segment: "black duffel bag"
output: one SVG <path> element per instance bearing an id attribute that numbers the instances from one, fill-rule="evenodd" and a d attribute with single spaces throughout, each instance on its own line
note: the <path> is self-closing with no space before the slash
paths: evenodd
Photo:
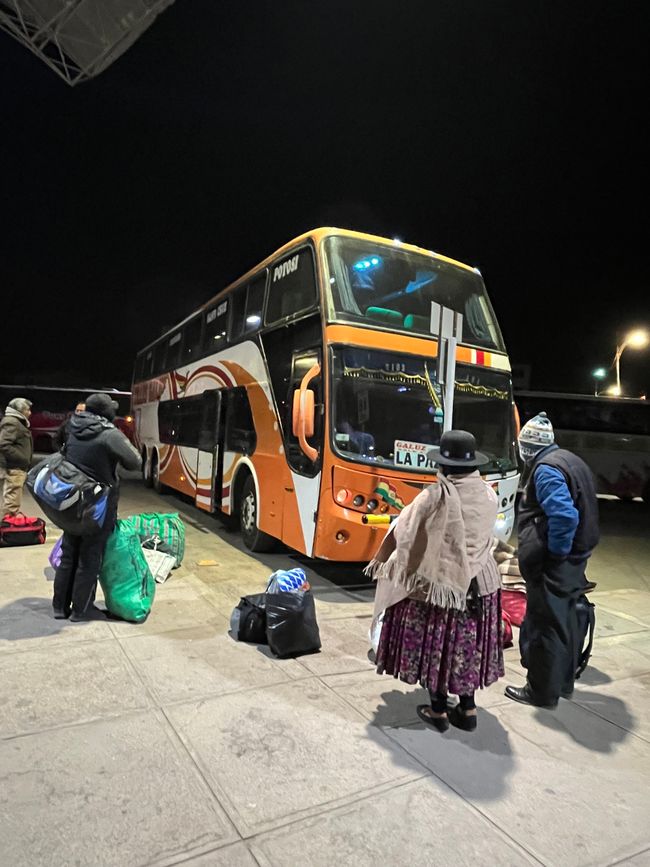
<path id="1" fill-rule="evenodd" d="M 269 647 L 276 656 L 282 658 L 316 652 L 321 648 L 320 634 L 316 618 L 315 603 L 311 590 L 300 592 L 279 592 L 266 594 L 266 635 Z"/>
<path id="2" fill-rule="evenodd" d="M 576 612 L 578 627 L 575 650 L 576 654 L 575 659 L 570 661 L 571 668 L 567 675 L 567 682 L 579 679 L 587 666 L 592 652 L 595 628 L 595 607 L 583 593 L 576 601 Z M 529 668 L 529 646 L 532 638 L 529 621 L 525 618 L 520 628 L 519 643 L 521 658 L 521 663 L 524 668 Z"/>
<path id="3" fill-rule="evenodd" d="M 231 629 L 234 638 L 241 641 L 259 644 L 267 644 L 266 627 L 266 613 L 265 609 L 266 593 L 258 593 L 241 598 L 231 617 Z"/>

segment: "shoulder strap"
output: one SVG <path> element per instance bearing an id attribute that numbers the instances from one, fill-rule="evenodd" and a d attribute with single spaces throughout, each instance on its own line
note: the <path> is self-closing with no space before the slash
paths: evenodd
<path id="1" fill-rule="evenodd" d="M 578 665 L 576 673 L 576 680 L 579 679 L 586 668 L 592 652 L 593 646 L 595 626 L 595 606 L 587 600 L 586 600 L 588 607 L 588 616 L 589 620 L 588 635 L 588 641 L 587 646 L 583 649 L 578 661 Z"/>

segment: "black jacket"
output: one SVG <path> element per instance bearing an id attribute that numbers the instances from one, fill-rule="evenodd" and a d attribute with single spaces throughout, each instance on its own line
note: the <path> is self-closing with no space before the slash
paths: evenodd
<path id="1" fill-rule="evenodd" d="M 9 469 L 29 470 L 33 451 L 33 440 L 27 419 L 20 413 L 12 409 L 8 409 L 5 416 L 0 420 L 0 465 Z"/>
<path id="2" fill-rule="evenodd" d="M 84 411 L 73 415 L 67 423 L 67 435 L 64 452 L 66 459 L 93 478 L 100 482 L 114 486 L 118 483 L 117 469 L 118 464 L 129 470 L 138 470 L 141 466 L 141 456 L 121 431 L 103 417 Z"/>

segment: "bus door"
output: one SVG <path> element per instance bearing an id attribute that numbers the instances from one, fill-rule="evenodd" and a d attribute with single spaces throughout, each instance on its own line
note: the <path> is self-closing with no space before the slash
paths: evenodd
<path id="1" fill-rule="evenodd" d="M 312 555 L 320 490 L 323 437 L 323 397 L 321 365 L 322 361 L 320 348 L 294 352 L 287 405 L 288 412 L 286 446 L 286 454 L 291 474 L 291 482 L 285 489 L 283 512 L 283 538 L 286 543 L 310 556 Z M 301 391 L 308 393 L 303 396 L 301 405 Z"/>
<path id="2" fill-rule="evenodd" d="M 223 469 L 223 434 L 224 428 L 222 392 L 218 389 L 204 391 L 202 413 L 198 441 L 196 476 L 196 495 L 195 500 L 197 507 L 210 512 L 221 504 Z"/>

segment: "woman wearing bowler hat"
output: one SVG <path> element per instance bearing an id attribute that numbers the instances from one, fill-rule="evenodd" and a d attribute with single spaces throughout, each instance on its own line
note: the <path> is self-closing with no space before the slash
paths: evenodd
<path id="1" fill-rule="evenodd" d="M 477 714 L 474 696 L 476 690 L 490 685 L 504 675 L 499 572 L 491 552 L 498 504 L 494 490 L 481 479 L 478 468 L 490 460 L 477 450 L 473 434 L 454 429 L 442 435 L 439 448 L 434 448 L 429 456 L 439 466 L 438 482 L 427 487 L 404 509 L 387 534 L 366 572 L 378 580 L 374 617 L 385 612 L 376 657 L 378 674 L 388 673 L 405 682 L 428 688 L 431 703 L 416 708 L 421 719 L 442 733 L 452 725 L 471 732 L 477 726 Z M 459 695 L 459 704 L 448 705 L 448 694 Z"/>

